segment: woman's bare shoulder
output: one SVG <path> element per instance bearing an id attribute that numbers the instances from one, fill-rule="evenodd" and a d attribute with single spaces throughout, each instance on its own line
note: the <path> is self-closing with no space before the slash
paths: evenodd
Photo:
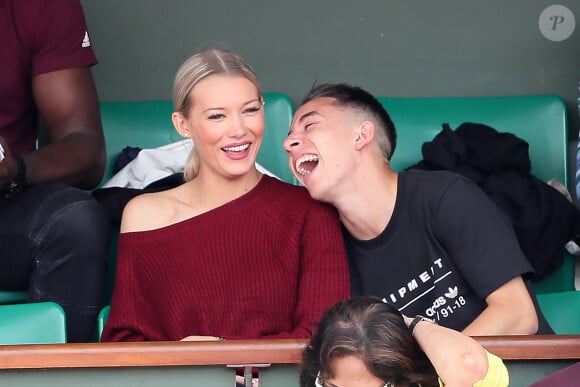
<path id="1" fill-rule="evenodd" d="M 142 194 L 135 197 L 128 202 L 123 211 L 120 232 L 132 232 L 152 230 L 172 224 L 172 219 L 174 219 L 179 207 L 179 203 L 171 189 L 167 191 Z"/>

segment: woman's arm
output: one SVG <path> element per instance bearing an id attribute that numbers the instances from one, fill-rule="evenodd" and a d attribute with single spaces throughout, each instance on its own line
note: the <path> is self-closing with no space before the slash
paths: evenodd
<path id="1" fill-rule="evenodd" d="M 294 329 L 290 332 L 267 336 L 263 338 L 307 338 L 311 336 L 313 329 L 317 326 L 324 311 L 338 301 L 350 297 L 350 288 L 347 259 L 337 214 L 333 208 L 318 202 L 312 201 L 310 207 L 306 209 L 307 215 L 301 232 L 300 249 L 300 270 L 297 287 L 297 300 L 294 310 Z"/>
<path id="2" fill-rule="evenodd" d="M 488 359 L 486 350 L 472 338 L 457 331 L 426 321 L 419 321 L 411 332 L 435 368 L 437 373 L 446 387 L 456 387 L 471 386 L 485 377 L 488 371 Z M 404 316 L 405 323 L 409 326 L 414 319 Z"/>

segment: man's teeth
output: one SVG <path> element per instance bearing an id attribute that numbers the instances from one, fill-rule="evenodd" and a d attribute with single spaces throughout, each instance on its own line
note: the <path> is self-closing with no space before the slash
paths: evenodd
<path id="1" fill-rule="evenodd" d="M 227 147 L 221 148 L 224 150 L 230 152 L 241 152 L 245 150 L 249 147 L 249 144 L 244 144 L 246 145 L 242 145 L 233 147 Z"/>
<path id="2" fill-rule="evenodd" d="M 318 156 L 314 155 L 305 155 L 296 160 L 295 164 L 295 168 L 297 172 L 304 176 L 305 176 L 311 173 L 312 169 L 302 168 L 302 164 L 306 162 L 318 162 L 319 160 Z"/>

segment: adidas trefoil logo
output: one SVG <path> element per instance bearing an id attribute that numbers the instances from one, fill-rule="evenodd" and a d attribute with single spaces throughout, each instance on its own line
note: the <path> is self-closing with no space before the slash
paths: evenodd
<path id="1" fill-rule="evenodd" d="M 458 294 L 458 290 L 456 285 L 454 288 L 448 287 L 448 292 L 446 293 L 445 294 L 446 297 L 450 299 L 455 298 L 456 298 Z"/>
<path id="2" fill-rule="evenodd" d="M 82 47 L 85 48 L 90 46 L 91 45 L 87 30 L 86 32 L 85 30 L 85 34 L 82 43 Z"/>

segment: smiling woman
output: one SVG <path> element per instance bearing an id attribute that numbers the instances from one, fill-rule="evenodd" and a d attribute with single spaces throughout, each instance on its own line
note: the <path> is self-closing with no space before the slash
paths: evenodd
<path id="1" fill-rule="evenodd" d="M 186 179 L 190 180 L 196 176 L 199 171 L 199 147 L 207 140 L 216 142 L 222 140 L 231 153 L 246 150 L 252 143 L 247 141 L 243 144 L 228 143 L 231 140 L 223 139 L 224 135 L 237 131 L 242 136 L 245 127 L 255 142 L 251 153 L 254 159 L 263 136 L 264 124 L 263 99 L 256 75 L 248 64 L 235 55 L 215 50 L 209 50 L 193 56 L 181 65 L 175 78 L 173 95 L 175 112 L 172 117 L 176 129 L 183 137 L 192 138 L 198 147 L 192 151 L 185 170 Z M 247 152 L 233 158 L 238 160 L 246 158 Z M 225 71 L 212 71 L 216 66 L 220 67 Z"/>
<path id="2" fill-rule="evenodd" d="M 196 101 L 188 110 L 187 115 L 180 111 L 173 113 L 173 121 L 177 130 L 183 137 L 192 138 L 196 146 L 190 156 L 185 172 L 186 180 L 192 180 L 201 172 L 216 172 L 226 178 L 247 177 L 249 188 L 256 185 L 259 175 L 253 167 L 264 132 L 264 120 L 263 101 L 257 86 L 245 77 L 240 75 L 220 75 L 216 74 L 199 81 L 186 100 Z M 206 168 L 202 168 L 200 163 L 207 163 Z"/>
<path id="3" fill-rule="evenodd" d="M 186 183 L 170 190 L 137 196 L 128 203 L 123 214 L 117 254 L 117 272 L 109 318 L 103 332 L 102 341 L 149 341 L 237 339 L 279 338 L 309 338 L 323 311 L 331 304 L 349 295 L 349 279 L 345 252 L 336 212 L 331 207 L 312 200 L 305 189 L 261 174 L 255 165 L 265 128 L 263 98 L 255 74 L 249 65 L 236 54 L 223 50 L 209 49 L 195 54 L 180 67 L 175 78 L 173 123 L 178 133 L 195 141 L 195 146 L 185 169 Z"/>

